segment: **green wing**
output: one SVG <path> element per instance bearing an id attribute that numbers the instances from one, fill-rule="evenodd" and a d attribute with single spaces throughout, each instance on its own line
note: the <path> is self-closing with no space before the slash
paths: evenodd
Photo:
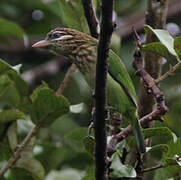
<path id="1" fill-rule="evenodd" d="M 125 93 L 133 103 L 136 107 L 137 105 L 137 98 L 134 86 L 133 87 L 133 83 L 124 65 L 119 56 L 115 54 L 112 50 L 110 50 L 109 57 L 109 66 L 108 70 L 110 75 L 121 87 L 124 91 Z"/>

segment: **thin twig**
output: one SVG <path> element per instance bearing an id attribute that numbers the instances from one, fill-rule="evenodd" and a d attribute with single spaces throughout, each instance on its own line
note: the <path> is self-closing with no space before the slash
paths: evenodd
<path id="1" fill-rule="evenodd" d="M 155 80 L 156 85 L 157 84 L 164 80 L 170 76 L 180 67 L 181 67 L 181 62 L 178 62 L 177 64 L 170 68 L 171 69 L 164 74 Z"/>
<path id="2" fill-rule="evenodd" d="M 96 141 L 95 150 L 95 161 L 96 169 L 95 174 L 96 180 L 108 180 L 108 173 L 106 160 L 107 154 L 107 143 L 105 122 L 106 114 L 106 85 L 108 68 L 107 65 L 108 63 L 109 49 L 111 37 L 114 29 L 114 25 L 112 21 L 113 5 L 113 0 L 102 0 L 102 9 L 101 16 L 102 14 L 101 23 L 100 35 L 98 45 L 97 59 L 96 72 L 95 93 L 95 120 L 94 124 L 95 134 L 95 143 Z"/>
<path id="3" fill-rule="evenodd" d="M 41 123 L 40 123 L 36 125 L 35 125 L 29 133 L 25 138 L 18 148 L 13 154 L 6 164 L 0 171 L 0 179 L 1 179 L 6 171 L 20 158 L 21 153 L 29 143 L 32 137 L 34 137 L 39 130 L 41 126 Z"/>
<path id="4" fill-rule="evenodd" d="M 93 3 L 92 0 L 82 0 L 82 2 L 84 10 L 84 14 L 87 20 L 91 35 L 92 36 L 96 38 L 98 38 L 99 32 L 98 33 L 99 27 L 98 19 L 97 19 L 95 11 L 93 7 Z"/>
<path id="5" fill-rule="evenodd" d="M 72 64 L 70 68 L 68 70 L 63 80 L 58 89 L 56 93 L 57 96 L 60 96 L 65 88 L 66 88 L 73 74 L 77 68 L 75 64 Z"/>
<path id="6" fill-rule="evenodd" d="M 162 164 L 160 164 L 153 167 L 144 169 L 141 171 L 143 173 L 151 171 L 162 168 L 169 166 L 165 164 L 166 165 Z"/>

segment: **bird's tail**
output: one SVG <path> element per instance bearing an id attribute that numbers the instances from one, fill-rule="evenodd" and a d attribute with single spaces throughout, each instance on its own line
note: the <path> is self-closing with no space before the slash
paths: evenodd
<path id="1" fill-rule="evenodd" d="M 133 130 L 134 134 L 135 134 L 138 146 L 139 149 L 141 153 L 145 153 L 146 149 L 145 145 L 144 140 L 143 132 L 142 132 L 140 124 L 138 120 L 137 120 L 134 125 Z"/>

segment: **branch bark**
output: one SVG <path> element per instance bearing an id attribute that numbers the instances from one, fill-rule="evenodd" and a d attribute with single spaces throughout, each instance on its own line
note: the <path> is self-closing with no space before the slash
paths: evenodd
<path id="1" fill-rule="evenodd" d="M 150 25 L 152 28 L 157 29 L 165 29 L 168 5 L 169 0 L 161 0 L 157 1 L 153 0 L 147 0 L 146 3 L 147 9 L 146 7 L 145 18 L 145 24 Z M 155 100 L 153 95 L 148 93 L 148 91 L 146 87 L 145 89 L 144 82 L 141 82 L 139 97 L 139 106 L 138 110 L 140 118 L 143 117 L 153 111 L 153 108 L 155 104 Z M 155 79 L 159 78 L 161 73 L 162 65 L 162 57 L 152 53 L 145 53 L 144 60 L 144 67 L 147 72 Z M 146 43 L 149 43 L 157 41 L 156 37 L 152 34 L 151 33 L 146 36 Z M 143 167 L 146 166 L 147 162 L 149 158 L 149 155 L 145 155 Z M 154 127 L 154 121 L 150 122 L 152 123 L 148 123 L 146 128 L 150 127 Z M 151 139 L 148 139 L 146 143 L 147 145 L 151 145 Z M 147 179 L 146 177 L 143 178 Z"/>
<path id="2" fill-rule="evenodd" d="M 63 92 L 65 88 L 66 88 L 74 73 L 77 68 L 75 64 L 72 64 L 69 68 L 63 80 L 58 89 L 56 93 L 57 96 L 60 96 Z"/>
<path id="3" fill-rule="evenodd" d="M 164 29 L 166 20 L 168 4 L 168 0 L 154 1 L 156 0 L 147 0 L 147 6 L 145 23 L 149 25 L 154 28 Z M 159 56 L 152 53 L 145 53 L 144 59 L 145 69 L 154 79 L 156 79 L 160 76 L 161 72 L 162 58 Z M 139 99 L 139 113 L 140 117 L 142 117 L 151 112 L 152 112 L 155 102 L 153 96 L 147 93 L 147 89 L 144 87 L 144 83 L 142 81 L 141 85 Z M 153 34 L 149 34 L 146 38 L 146 43 L 156 42 L 156 39 Z"/>
<path id="4" fill-rule="evenodd" d="M 36 125 L 35 125 L 23 141 L 18 148 L 13 154 L 11 158 L 10 158 L 6 164 L 0 171 L 0 179 L 1 179 L 6 171 L 19 159 L 22 152 L 29 143 L 31 139 L 31 138 L 35 136 L 39 130 L 41 126 L 41 123 L 40 123 Z"/>
<path id="5" fill-rule="evenodd" d="M 100 35 L 98 44 L 97 61 L 96 69 L 95 96 L 95 120 L 94 124 L 95 128 L 95 139 L 96 143 L 95 148 L 95 159 L 96 169 L 95 174 L 96 180 L 108 180 L 107 169 L 106 156 L 107 158 L 107 149 L 106 151 L 107 146 L 106 129 L 105 125 L 106 111 L 106 88 L 107 74 L 108 68 L 107 68 L 109 52 L 109 47 L 111 38 L 114 28 L 114 26 L 112 20 L 113 4 L 113 0 L 102 0 L 102 9 L 101 16 L 102 14 Z"/>
<path id="6" fill-rule="evenodd" d="M 99 27 L 99 23 L 95 13 L 95 11 L 93 7 L 93 3 L 92 0 L 82 0 L 82 2 L 84 10 L 84 14 L 87 20 L 91 35 L 92 36 L 96 38 L 98 38 L 99 33 L 98 31 Z"/>

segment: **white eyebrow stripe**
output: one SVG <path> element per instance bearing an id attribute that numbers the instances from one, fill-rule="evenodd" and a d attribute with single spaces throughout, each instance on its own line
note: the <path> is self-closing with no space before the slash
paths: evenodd
<path id="1" fill-rule="evenodd" d="M 55 31 L 51 34 L 58 33 L 65 34 L 65 32 L 63 31 Z"/>
<path id="2" fill-rule="evenodd" d="M 60 40 L 64 40 L 74 37 L 71 35 L 63 35 L 60 37 L 52 40 L 57 40 L 55 41 Z"/>

